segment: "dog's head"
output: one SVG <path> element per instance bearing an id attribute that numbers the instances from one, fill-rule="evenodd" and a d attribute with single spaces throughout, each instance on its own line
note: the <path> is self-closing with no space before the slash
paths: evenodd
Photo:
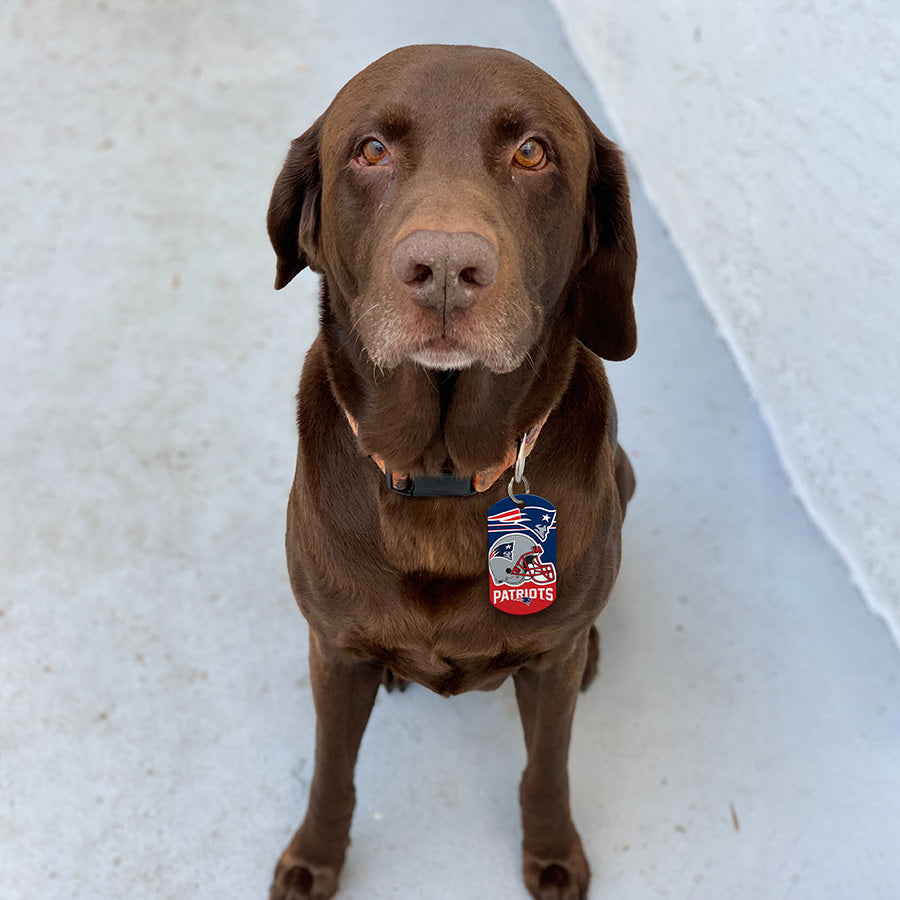
<path id="1" fill-rule="evenodd" d="M 353 78 L 309 130 L 294 141 L 274 188 L 268 214 L 269 233 L 278 258 L 276 289 L 284 286 L 307 265 L 326 277 L 333 311 L 348 334 L 358 339 L 373 365 L 388 369 L 410 360 L 430 369 L 462 369 L 478 362 L 497 374 L 516 370 L 552 320 L 568 315 L 575 335 L 604 359 L 625 359 L 635 351 L 636 333 L 632 300 L 636 255 L 624 166 L 618 149 L 602 135 L 573 98 L 550 76 L 522 58 L 502 50 L 437 45 L 405 47 L 384 56 Z"/>

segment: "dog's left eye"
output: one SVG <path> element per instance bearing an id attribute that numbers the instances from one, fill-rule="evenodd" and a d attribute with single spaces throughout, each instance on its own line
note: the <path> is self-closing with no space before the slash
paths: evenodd
<path id="1" fill-rule="evenodd" d="M 381 142 L 374 138 L 368 138 L 361 146 L 356 159 L 362 164 L 368 166 L 383 165 L 390 161 L 390 154 L 388 150 Z"/>
<path id="2" fill-rule="evenodd" d="M 547 163 L 547 153 L 543 143 L 536 138 L 529 138 L 518 147 L 513 157 L 515 164 L 523 168 L 530 169 L 538 169 Z"/>

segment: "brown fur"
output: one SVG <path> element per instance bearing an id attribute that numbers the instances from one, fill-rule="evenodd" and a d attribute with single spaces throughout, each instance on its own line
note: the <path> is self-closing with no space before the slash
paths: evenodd
<path id="1" fill-rule="evenodd" d="M 299 452 L 288 512 L 287 551 L 292 588 L 310 627 L 310 669 L 318 720 L 315 768 L 306 818 L 277 865 L 271 900 L 327 899 L 336 891 L 354 804 L 353 771 L 358 747 L 378 686 L 414 681 L 444 695 L 495 687 L 513 675 L 529 756 L 521 784 L 525 883 L 534 897 L 571 900 L 585 895 L 590 872 L 568 809 L 567 752 L 576 696 L 595 674 L 600 645 L 593 624 L 607 600 L 619 567 L 621 523 L 635 484 L 631 467 L 617 442 L 615 410 L 601 359 L 626 359 L 637 343 L 631 298 L 636 260 L 625 173 L 620 155 L 564 89 L 535 66 L 505 51 L 424 45 L 394 51 L 353 78 L 307 133 L 295 140 L 273 192 L 267 224 L 278 259 L 278 288 L 308 265 L 322 275 L 321 330 L 305 361 L 298 398 Z M 525 468 L 533 490 L 558 508 L 558 601 L 536 615 L 510 616 L 489 602 L 486 557 L 486 512 L 506 491 L 507 475 L 483 493 L 463 498 L 412 499 L 390 492 L 369 454 L 377 454 L 395 471 L 436 474 L 446 469 L 465 475 L 494 465 L 548 410 L 552 410 Z M 391 255 L 401 239 L 415 231 L 476 233 L 497 249 L 496 280 L 473 289 L 471 307 L 449 311 L 423 308 L 391 272 Z M 545 168 L 524 171 L 511 161 L 516 148 L 533 135 L 545 142 L 550 156 Z M 360 161 L 359 147 L 374 136 L 391 152 L 382 168 Z M 461 355 L 467 364 L 453 369 L 438 364 Z M 355 437 L 346 414 L 360 425 Z"/>

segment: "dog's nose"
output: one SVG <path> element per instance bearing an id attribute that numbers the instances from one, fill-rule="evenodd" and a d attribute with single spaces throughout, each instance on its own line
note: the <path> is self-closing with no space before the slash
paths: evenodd
<path id="1" fill-rule="evenodd" d="M 427 230 L 417 230 L 404 237 L 396 246 L 392 255 L 392 272 L 398 280 L 412 290 L 414 301 L 421 306 L 448 311 L 468 308 L 494 283 L 498 268 L 498 253 L 492 242 L 482 235 L 472 232 L 446 232 Z"/>

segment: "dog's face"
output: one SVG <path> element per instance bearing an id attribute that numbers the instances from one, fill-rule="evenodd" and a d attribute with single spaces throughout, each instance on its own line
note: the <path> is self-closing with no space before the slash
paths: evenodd
<path id="1" fill-rule="evenodd" d="M 631 294 L 636 259 L 624 172 L 619 155 L 565 90 L 543 71 L 509 52 L 468 47 L 419 46 L 400 49 L 375 62 L 345 85 L 324 115 L 293 146 L 273 192 L 268 228 L 279 259 L 278 288 L 308 264 L 327 278 L 332 311 L 377 367 L 388 369 L 408 360 L 433 369 L 462 369 L 478 362 L 498 374 L 518 368 L 554 316 L 568 311 L 584 342 L 608 358 L 625 358 L 635 349 Z"/>

